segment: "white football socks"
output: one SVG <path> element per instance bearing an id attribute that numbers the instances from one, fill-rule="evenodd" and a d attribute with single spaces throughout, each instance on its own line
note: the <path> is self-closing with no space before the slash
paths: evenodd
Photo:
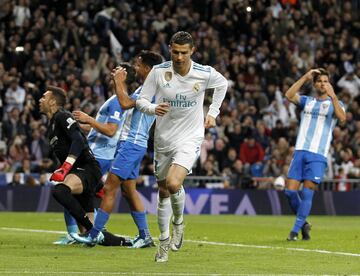
<path id="1" fill-rule="evenodd" d="M 183 216 L 185 204 L 185 191 L 183 187 L 182 185 L 178 192 L 175 193 L 170 195 L 171 203 L 174 217 L 173 218 L 173 222 L 176 224 L 181 224 L 183 221 Z"/>
<path id="2" fill-rule="evenodd" d="M 160 236 L 159 239 L 162 240 L 169 238 L 170 234 L 170 221 L 172 213 L 172 211 L 170 197 L 164 198 L 160 198 L 158 193 L 158 199 L 157 216 L 158 224 L 160 232 Z"/>

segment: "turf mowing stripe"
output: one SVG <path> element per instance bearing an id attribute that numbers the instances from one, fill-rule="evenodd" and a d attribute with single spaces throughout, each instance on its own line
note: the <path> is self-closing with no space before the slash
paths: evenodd
<path id="1" fill-rule="evenodd" d="M 185 240 L 185 242 L 220 246 L 224 246 L 241 247 L 247 248 L 270 249 L 275 249 L 279 250 L 280 249 L 292 251 L 310 252 L 314 253 L 327 254 L 340 255 L 345 256 L 360 257 L 360 254 L 354 253 L 342 252 L 323 250 L 316 249 L 294 248 L 272 246 L 260 245 L 252 245 L 233 243 L 213 242 L 209 241 L 189 240 Z M 62 231 L 45 230 L 37 229 L 12 228 L 6 227 L 1 227 L 0 230 L 10 231 L 27 232 L 40 233 L 61 234 L 65 234 L 68 232 Z"/>
<path id="2" fill-rule="evenodd" d="M 83 274 L 90 275 L 177 275 L 182 276 L 180 275 L 189 276 L 195 275 L 210 276 L 220 276 L 224 275 L 228 276 L 255 275 L 261 275 L 259 274 L 218 274 L 210 273 L 206 274 L 202 273 L 203 274 L 195 273 L 165 273 L 157 272 L 151 273 L 137 272 L 139 273 L 133 272 L 99 272 L 91 272 L 85 271 L 87 272 L 63 271 L 56 272 L 40 271 L 0 271 L 1 274 L 15 274 L 13 273 L 20 274 L 44 274 L 48 275 L 49 274 L 56 275 L 60 274 L 71 275 L 85 275 Z M 290 274 L 286 274 L 287 276 Z"/>
<path id="3" fill-rule="evenodd" d="M 360 257 L 360 254 L 355 253 L 341 252 L 332 251 L 324 250 L 313 249 L 295 248 L 279 247 L 260 245 L 251 245 L 232 243 L 213 242 L 207 241 L 187 240 L 185 240 L 186 242 L 202 244 L 214 245 L 225 246 L 242 247 L 249 248 L 270 249 L 283 249 L 291 251 L 314 252 L 313 253 L 329 254 L 340 255 L 349 256 Z"/>

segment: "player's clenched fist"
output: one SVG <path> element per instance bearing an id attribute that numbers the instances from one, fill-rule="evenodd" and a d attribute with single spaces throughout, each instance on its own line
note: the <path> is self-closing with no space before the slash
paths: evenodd
<path id="1" fill-rule="evenodd" d="M 112 70 L 112 71 L 111 75 L 115 82 L 116 81 L 123 82 L 125 81 L 127 76 L 127 72 L 126 69 L 120 66 Z"/>

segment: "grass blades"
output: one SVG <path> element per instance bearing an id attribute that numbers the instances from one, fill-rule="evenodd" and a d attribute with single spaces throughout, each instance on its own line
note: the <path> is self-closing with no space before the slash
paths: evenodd
<path id="1" fill-rule="evenodd" d="M 0 275 L 196 275 L 204 275 L 295 274 L 299 275 L 303 274 L 352 275 L 360 273 L 360 221 L 358 217 L 347 217 L 313 216 L 308 220 L 313 224 L 310 241 L 287 242 L 286 238 L 294 221 L 294 216 L 236 216 L 230 215 L 208 216 L 185 216 L 185 240 L 183 248 L 178 252 L 170 252 L 169 263 L 154 263 L 155 248 L 137 249 L 98 246 L 91 248 L 78 245 L 62 246 L 51 244 L 61 236 L 57 231 L 64 231 L 63 215 L 59 213 L 5 213 L 0 213 Z M 106 228 L 113 233 L 134 236 L 138 232 L 129 214 L 113 214 Z M 154 237 L 158 236 L 156 216 L 148 216 L 151 231 Z"/>

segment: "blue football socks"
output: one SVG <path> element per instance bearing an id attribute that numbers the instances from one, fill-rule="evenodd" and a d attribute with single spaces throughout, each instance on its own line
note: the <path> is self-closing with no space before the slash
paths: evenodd
<path id="1" fill-rule="evenodd" d="M 296 190 L 293 190 L 285 189 L 285 194 L 288 200 L 289 204 L 291 208 L 295 215 L 296 214 L 297 214 L 298 209 L 300 205 L 301 201 L 299 194 L 300 193 Z"/>
<path id="2" fill-rule="evenodd" d="M 90 231 L 90 235 L 93 240 L 103 228 L 107 222 L 110 216 L 111 215 L 99 208 L 97 211 L 93 227 Z"/>
<path id="3" fill-rule="evenodd" d="M 77 223 L 74 217 L 71 215 L 67 209 L 64 209 L 64 217 L 66 225 L 67 231 L 69 233 L 76 233 L 78 232 L 78 228 Z"/>
<path id="4" fill-rule="evenodd" d="M 306 188 L 303 188 L 301 192 L 302 194 L 302 199 L 298 209 L 297 215 L 294 227 L 293 226 L 292 232 L 298 233 L 306 221 L 306 220 L 310 213 L 312 205 L 312 201 L 314 193 L 314 191 L 310 189 Z"/>
<path id="5" fill-rule="evenodd" d="M 150 232 L 149 231 L 145 212 L 141 212 L 131 211 L 131 214 L 136 225 L 137 225 L 139 232 L 139 236 L 143 239 L 144 239 L 150 236 Z"/>

